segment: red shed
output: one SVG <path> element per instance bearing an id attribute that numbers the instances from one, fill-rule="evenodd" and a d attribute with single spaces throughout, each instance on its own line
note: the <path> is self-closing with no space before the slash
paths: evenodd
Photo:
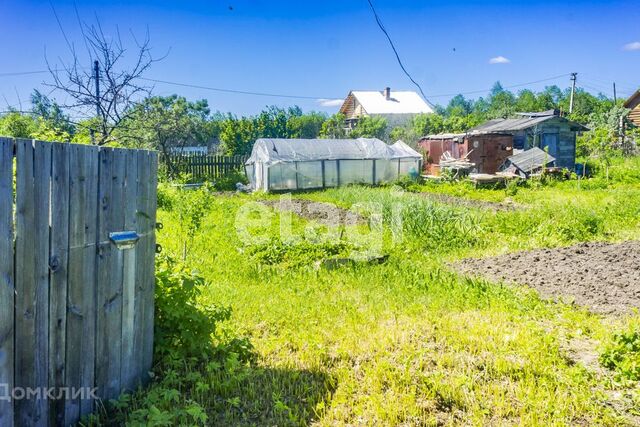
<path id="1" fill-rule="evenodd" d="M 479 173 L 494 174 L 507 158 L 513 155 L 513 136 L 509 134 L 489 133 L 473 133 L 469 134 L 445 134 L 431 135 L 424 137 L 417 144 L 425 155 L 424 169 L 427 174 L 439 175 L 439 164 L 441 155 L 447 150 L 455 158 L 462 158 L 466 156 L 471 162 L 475 163 L 476 167 L 473 172 Z"/>

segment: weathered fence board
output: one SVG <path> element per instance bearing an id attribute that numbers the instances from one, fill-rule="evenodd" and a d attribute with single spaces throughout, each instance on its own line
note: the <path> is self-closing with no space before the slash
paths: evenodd
<path id="1" fill-rule="evenodd" d="M 150 179 L 145 186 L 146 200 L 145 208 L 146 226 L 144 233 L 146 241 L 144 246 L 145 254 L 140 258 L 144 261 L 144 266 L 142 279 L 146 285 L 146 294 L 142 297 L 147 305 L 144 313 L 145 317 L 142 323 L 144 331 L 150 331 L 143 334 L 144 339 L 142 348 L 143 360 L 143 368 L 142 372 L 150 372 L 153 362 L 154 338 L 155 288 L 155 264 L 154 259 L 156 248 L 156 238 L 155 234 L 157 209 L 158 160 L 156 152 L 146 152 L 147 175 Z"/>
<path id="2" fill-rule="evenodd" d="M 140 236 L 139 247 L 139 256 L 136 260 L 137 262 L 136 269 L 141 275 L 137 282 L 138 288 L 137 290 L 142 297 L 140 299 L 140 307 L 136 310 L 137 322 L 146 326 L 147 319 L 149 315 L 153 316 L 153 301 L 148 300 L 149 294 L 148 283 L 143 277 L 148 274 L 148 264 L 145 260 L 150 256 L 149 245 L 150 246 L 148 233 L 151 228 L 150 222 L 151 218 L 148 211 L 149 187 L 145 186 L 141 186 L 138 190 L 137 197 L 137 231 Z M 148 154 L 142 151 L 138 153 L 138 180 L 142 180 L 144 176 L 151 176 L 151 168 Z M 136 362 L 138 363 L 138 371 L 147 372 L 150 368 L 150 363 L 141 351 Z M 145 333 L 137 333 L 136 347 L 146 349 L 147 343 L 149 336 Z M 144 326 L 142 330 L 147 329 Z"/>
<path id="3" fill-rule="evenodd" d="M 14 265 L 12 256 L 13 252 L 13 152 L 13 140 L 5 138 L 0 138 L 0 385 L 4 385 L 4 389 L 0 389 L 0 426 L 13 426 L 13 404 L 8 398 L 14 384 L 14 284 L 13 275 Z"/>
<path id="4" fill-rule="evenodd" d="M 121 375 L 122 387 L 126 390 L 132 390 L 136 387 L 137 367 L 135 363 L 135 347 L 134 336 L 135 332 L 136 294 L 136 265 L 137 253 L 140 249 L 130 250 L 125 253 L 123 268 L 122 326 L 122 354 Z M 134 151 L 127 151 L 126 156 L 124 206 L 124 230 L 137 230 L 137 202 L 138 186 L 147 183 L 138 181 L 138 153 Z"/>
<path id="5" fill-rule="evenodd" d="M 65 367 L 67 304 L 69 231 L 69 170 L 70 152 L 68 144 L 53 144 L 52 148 L 51 197 L 50 263 L 50 267 L 49 324 L 49 356 L 50 360 L 49 379 L 49 387 L 62 388 L 65 384 Z M 64 424 L 64 399 L 51 399 L 50 404 L 50 411 L 54 415 L 54 422 L 58 425 Z"/>
<path id="6" fill-rule="evenodd" d="M 16 232 L 18 236 L 31 236 L 30 240 L 26 238 L 16 240 L 16 264 L 15 268 L 16 292 L 16 313 L 15 340 L 16 350 L 30 348 L 32 351 L 17 351 L 15 365 L 15 386 L 23 390 L 36 387 L 38 382 L 42 383 L 42 378 L 36 378 L 36 357 L 41 354 L 41 350 L 36 347 L 36 312 L 39 308 L 37 296 L 37 289 L 35 260 L 36 242 L 33 232 L 36 227 L 36 206 L 34 198 L 36 184 L 34 180 L 34 148 L 32 142 L 28 140 L 16 140 L 17 167 L 16 178 Z M 34 425 L 43 414 L 39 414 L 36 401 L 32 399 L 18 399 L 15 403 L 17 425 Z"/>
<path id="7" fill-rule="evenodd" d="M 95 409 L 94 389 L 100 399 L 116 398 L 121 392 L 133 389 L 145 381 L 152 362 L 155 225 L 157 172 L 157 155 L 150 152 L 0 138 L 0 398 L 6 390 L 14 399 L 0 399 L 0 426 L 43 425 L 71 425 Z M 138 231 L 141 237 L 138 245 L 130 249 L 117 247 L 110 239 L 111 232 Z M 15 221 L 13 180 L 14 144 L 16 169 L 15 202 Z"/>
<path id="8" fill-rule="evenodd" d="M 221 178 L 236 170 L 243 170 L 246 161 L 248 157 L 239 155 L 233 156 L 225 156 L 205 155 L 197 154 L 193 155 L 165 155 L 161 156 L 160 161 L 167 169 L 169 173 L 173 175 L 184 174 L 189 174 L 192 178 L 197 180 Z"/>

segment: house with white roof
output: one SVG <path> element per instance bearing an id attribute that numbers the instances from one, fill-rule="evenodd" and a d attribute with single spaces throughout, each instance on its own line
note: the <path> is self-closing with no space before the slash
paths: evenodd
<path id="1" fill-rule="evenodd" d="M 375 117 L 384 117 L 387 121 L 388 125 L 393 126 L 404 124 L 417 114 L 432 113 L 434 112 L 431 106 L 417 93 L 413 91 L 393 91 L 388 87 L 381 91 L 351 91 L 343 103 L 339 112 L 345 115 L 346 119 L 346 123 L 349 128 L 353 128 L 359 119 L 366 116 Z"/>

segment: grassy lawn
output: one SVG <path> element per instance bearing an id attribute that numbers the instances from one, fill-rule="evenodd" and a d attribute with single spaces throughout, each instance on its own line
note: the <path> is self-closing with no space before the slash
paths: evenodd
<path id="1" fill-rule="evenodd" d="M 248 337 L 256 357 L 247 363 L 232 353 L 203 367 L 196 363 L 166 374 L 158 393 L 176 392 L 156 408 L 160 413 L 171 412 L 171 405 L 201 408 L 200 422 L 215 425 L 484 425 L 488 424 L 565 425 L 617 425 L 630 423 L 640 402 L 636 383 L 619 381 L 614 372 L 577 361 L 569 353 L 573 342 L 588 342 L 596 355 L 611 341 L 613 332 L 640 326 L 639 315 L 604 319 L 578 307 L 543 301 L 531 290 L 462 277 L 450 271 L 447 262 L 469 256 L 484 256 L 531 248 L 561 246 L 582 241 L 602 240 L 611 241 L 640 238 L 640 186 L 636 181 L 609 185 L 571 181 L 537 186 L 476 191 L 463 184 L 422 185 L 410 189 L 350 187 L 293 196 L 335 204 L 345 209 L 362 202 L 378 202 L 385 227 L 380 248 L 389 258 L 382 264 L 362 262 L 334 269 L 316 268 L 317 260 L 350 252 L 354 247 L 311 239 L 326 230 L 315 228 L 302 218 L 265 207 L 266 225 L 249 227 L 251 234 L 265 237 L 258 244 L 248 245 L 236 231 L 236 216 L 263 195 L 217 195 L 208 201 L 203 219 L 187 245 L 187 263 L 208 281 L 200 298 L 202 303 L 232 307 L 232 318 L 220 325 L 220 337 Z M 165 252 L 181 258 L 186 227 L 175 204 L 158 213 L 165 229 L 158 235 Z M 495 202 L 509 198 L 522 207 L 508 212 L 452 206 L 432 201 L 414 192 L 437 192 Z M 290 218 L 294 235 L 307 237 L 294 244 L 280 242 L 280 221 Z M 397 205 L 403 208 L 401 239 L 392 233 Z M 367 249 L 367 226 L 357 225 L 363 248 Z M 165 189 L 168 200 L 176 195 Z"/>

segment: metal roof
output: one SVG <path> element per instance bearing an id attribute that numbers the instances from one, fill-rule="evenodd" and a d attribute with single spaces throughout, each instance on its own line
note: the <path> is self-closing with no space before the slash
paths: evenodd
<path id="1" fill-rule="evenodd" d="M 441 140 L 449 139 L 462 138 L 467 135 L 464 133 L 443 133 L 439 134 L 435 134 L 429 135 L 422 137 L 422 139 Z"/>
<path id="2" fill-rule="evenodd" d="M 535 147 L 512 156 L 507 159 L 509 162 L 523 172 L 528 173 L 554 162 L 556 159 L 543 150 L 537 147 Z"/>
<path id="3" fill-rule="evenodd" d="M 538 113 L 521 113 L 524 114 L 535 114 L 532 116 L 526 116 L 521 118 L 499 119 L 490 120 L 483 124 L 469 130 L 468 133 L 472 134 L 485 133 L 514 132 L 528 129 L 546 121 L 554 119 L 558 119 L 569 123 L 573 130 L 577 131 L 589 129 L 578 123 L 570 121 L 565 118 L 554 115 L 550 115 Z"/>
<path id="4" fill-rule="evenodd" d="M 433 109 L 414 91 L 392 91 L 388 100 L 381 91 L 352 91 L 350 95 L 353 95 L 368 114 L 409 114 L 434 113 Z"/>

